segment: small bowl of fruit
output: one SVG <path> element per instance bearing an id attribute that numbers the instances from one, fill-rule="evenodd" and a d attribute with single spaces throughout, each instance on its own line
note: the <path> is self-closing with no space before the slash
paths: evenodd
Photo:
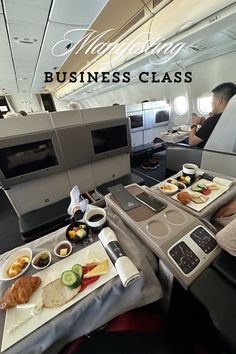
<path id="1" fill-rule="evenodd" d="M 88 225 L 83 222 L 75 222 L 71 224 L 70 224 L 67 229 L 66 232 L 66 238 L 71 242 L 77 243 L 79 242 L 89 235 L 89 229 Z"/>
<path id="2" fill-rule="evenodd" d="M 41 270 L 47 267 L 51 264 L 52 258 L 50 251 L 44 250 L 35 255 L 32 261 L 32 266 L 36 269 Z"/>

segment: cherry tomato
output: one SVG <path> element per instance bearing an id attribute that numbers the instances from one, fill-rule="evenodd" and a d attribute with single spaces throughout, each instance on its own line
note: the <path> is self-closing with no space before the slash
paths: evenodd
<path id="1" fill-rule="evenodd" d="M 211 193 L 211 189 L 207 188 L 205 189 L 201 192 L 203 195 L 209 195 Z"/>
<path id="2" fill-rule="evenodd" d="M 99 276 L 93 276 L 95 277 L 87 278 L 88 279 L 84 278 L 83 277 L 81 285 L 80 292 L 84 290 L 88 285 L 93 283 L 99 279 L 101 277 Z M 89 266 L 83 266 L 83 275 L 87 273 L 96 267 L 96 265 L 93 265 Z"/>

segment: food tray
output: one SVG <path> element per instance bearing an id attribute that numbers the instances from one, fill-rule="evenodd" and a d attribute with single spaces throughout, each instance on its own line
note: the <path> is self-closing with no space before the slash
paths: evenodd
<path id="1" fill-rule="evenodd" d="M 227 186 L 225 186 L 218 183 L 216 183 L 219 188 L 218 190 L 212 190 L 210 194 L 207 196 L 209 197 L 207 201 L 201 204 L 198 204 L 193 202 L 189 202 L 189 203 L 185 205 L 193 210 L 200 211 L 210 204 L 228 190 L 230 188 Z M 210 181 L 205 179 L 200 179 L 200 180 L 194 183 L 189 187 L 185 189 L 184 188 L 184 192 L 188 192 L 193 191 L 190 189 L 198 185 L 199 183 L 207 185 L 214 183 Z M 178 201 L 177 196 L 178 193 L 174 195 L 173 194 L 172 198 Z"/>
<path id="2" fill-rule="evenodd" d="M 1 351 L 5 350 L 50 320 L 101 286 L 117 275 L 117 272 L 110 260 L 100 241 L 97 242 L 77 252 L 41 271 L 35 274 L 40 277 L 42 281 L 40 286 L 32 295 L 28 303 L 28 304 L 6 310 L 6 314 L 2 342 Z M 62 306 L 55 308 L 43 308 L 39 315 L 33 317 L 31 313 L 33 306 L 41 302 L 42 294 L 42 288 L 48 283 L 60 277 L 63 271 L 71 268 L 74 264 L 79 263 L 83 266 L 88 260 L 88 252 L 93 254 L 102 261 L 108 257 L 109 263 L 109 272 L 103 275 L 95 282 L 86 287 L 83 291 L 79 293 L 71 300 Z"/>

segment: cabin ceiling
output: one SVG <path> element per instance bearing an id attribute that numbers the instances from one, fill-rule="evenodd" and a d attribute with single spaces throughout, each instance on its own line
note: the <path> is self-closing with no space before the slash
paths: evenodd
<path id="1" fill-rule="evenodd" d="M 59 69 L 68 56 L 56 57 L 51 54 L 51 47 L 58 41 L 62 39 L 65 32 L 78 27 L 88 29 L 109 1 L 107 0 L 13 0 L 0 0 L 0 94 L 24 94 L 32 92 L 44 92 L 44 71 L 54 71 Z M 78 41 L 78 33 L 76 38 Z"/>
<path id="2" fill-rule="evenodd" d="M 85 30 L 80 32 L 73 32 L 69 37 L 74 44 L 85 34 L 87 29 L 91 28 L 100 31 L 112 28 L 116 29 L 113 35 L 109 35 L 105 40 L 123 39 L 126 35 L 131 33 L 149 21 L 154 25 L 165 29 L 171 39 L 176 34 L 181 25 L 191 18 L 191 12 L 195 15 L 194 24 L 212 15 L 217 10 L 235 5 L 236 1 L 228 0 L 217 0 L 207 2 L 203 0 L 191 0 L 191 6 L 189 0 L 72 0 L 0 0 L 0 94 L 5 95 L 38 93 L 45 92 L 44 72 L 67 71 L 65 72 L 77 71 L 89 66 L 94 59 L 93 55 L 87 56 L 82 52 L 76 58 L 70 50 L 65 56 L 56 57 L 51 54 L 51 50 L 54 44 L 62 39 L 67 31 L 80 28 Z M 221 20 L 221 26 L 217 27 L 217 23 L 220 18 L 215 19 L 216 25 L 214 31 L 208 32 L 207 28 L 199 28 L 199 32 L 192 35 L 188 47 L 177 56 L 175 60 L 184 65 L 192 64 L 198 60 L 205 60 L 215 55 L 223 55 L 225 48 L 228 52 L 235 50 L 236 34 L 236 16 L 224 24 Z M 121 70 L 130 69 L 134 80 L 140 70 L 154 70 L 147 60 L 138 60 L 132 57 L 132 60 L 125 60 L 122 64 Z M 93 87 L 85 85 L 83 89 L 83 95 L 95 94 L 98 89 L 112 89 L 109 85 L 97 85 Z M 81 94 L 81 90 L 72 93 L 69 89 L 60 96 L 64 99 L 76 98 Z M 64 85 L 54 82 L 46 87 L 55 92 Z M 173 61 L 165 70 L 173 70 L 177 64 Z M 170 21 L 165 19 L 167 15 L 172 16 Z M 65 50 L 65 42 L 59 49 Z M 189 10 L 184 13 L 183 8 Z"/>

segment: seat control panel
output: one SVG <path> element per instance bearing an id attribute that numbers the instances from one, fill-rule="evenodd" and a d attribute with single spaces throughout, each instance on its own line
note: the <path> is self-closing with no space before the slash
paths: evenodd
<path id="1" fill-rule="evenodd" d="M 185 242 L 181 241 L 173 247 L 170 251 L 170 255 L 175 261 L 185 274 L 187 274 L 191 272 L 200 262 L 200 260 L 196 255 L 188 246 Z"/>
<path id="2" fill-rule="evenodd" d="M 200 226 L 191 233 L 190 236 L 197 244 L 203 251 L 203 252 L 207 254 L 211 252 L 217 245 L 217 243 L 215 239 L 210 235 L 208 231 L 207 231 L 202 227 Z"/>
<path id="3" fill-rule="evenodd" d="M 218 246 L 213 234 L 203 225 L 200 225 L 191 230 L 168 249 L 167 253 L 170 258 L 181 272 L 186 276 L 192 275 L 197 268 L 201 266 L 207 259 L 213 250 Z"/>

